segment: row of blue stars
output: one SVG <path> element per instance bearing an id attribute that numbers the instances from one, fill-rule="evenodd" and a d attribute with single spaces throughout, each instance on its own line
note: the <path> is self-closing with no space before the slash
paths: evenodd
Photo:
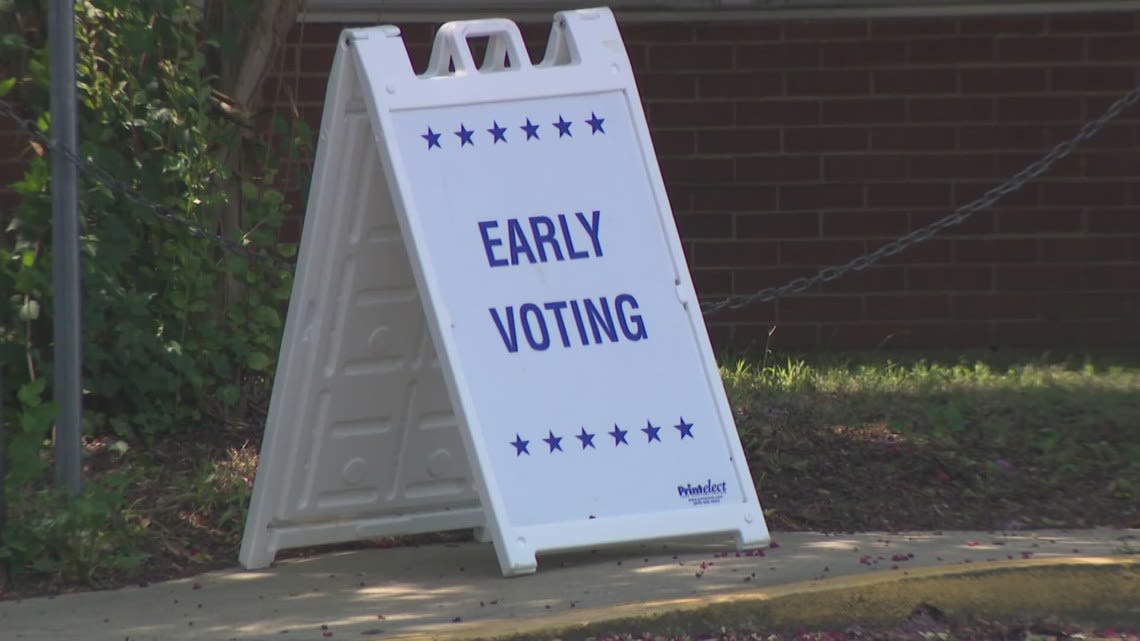
<path id="1" fill-rule="evenodd" d="M 627 436 L 631 430 L 624 430 L 615 423 L 613 430 L 606 433 L 613 438 L 614 448 L 623 445 L 630 445 Z M 589 448 L 598 449 L 593 440 L 599 434 L 587 432 L 583 426 L 579 434 L 572 436 L 580 441 L 581 451 Z M 548 430 L 548 437 L 540 439 L 548 445 L 548 454 L 557 451 L 564 452 L 562 444 L 564 437 L 555 435 L 552 430 Z M 653 425 L 651 421 L 647 421 L 646 427 L 640 429 L 646 436 L 646 443 L 650 444 L 655 441 L 662 442 L 660 434 L 662 427 Z M 516 457 L 524 454 L 531 455 L 529 448 L 531 441 L 523 439 L 517 432 L 515 440 L 509 443 L 516 451 Z M 692 431 L 693 424 L 686 422 L 682 416 L 679 423 L 672 427 L 678 431 L 681 440 L 694 438 Z"/>
<path id="2" fill-rule="evenodd" d="M 459 138 L 459 146 L 475 145 L 474 136 L 478 129 L 467 129 L 464 123 L 460 123 L 460 129 L 452 133 Z M 507 137 L 508 127 L 503 127 L 494 119 L 492 127 L 485 130 L 492 135 L 492 144 L 508 142 Z M 574 121 L 568 121 L 559 113 L 558 121 L 550 124 L 557 130 L 559 138 L 568 137 L 573 137 L 572 128 Z M 427 132 L 419 136 L 427 141 L 428 149 L 437 148 L 443 149 L 441 141 L 442 132 L 436 132 L 429 126 Z M 528 116 L 525 124 L 518 127 L 526 134 L 526 140 L 540 140 L 540 125 L 532 122 Z M 583 121 L 591 127 L 590 135 L 605 134 L 604 125 L 605 119 L 598 117 L 596 113 L 591 112 L 591 118 Z"/>

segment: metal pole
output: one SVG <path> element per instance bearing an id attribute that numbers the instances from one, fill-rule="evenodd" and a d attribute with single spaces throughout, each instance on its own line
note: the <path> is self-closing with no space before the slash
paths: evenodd
<path id="1" fill-rule="evenodd" d="M 4 418 L 4 384 L 3 380 L 4 366 L 0 362 L 0 546 L 4 545 L 8 514 L 7 509 L 7 486 L 6 482 L 7 466 L 7 436 Z M 6 591 L 11 584 L 11 560 L 0 560 L 0 591 Z"/>
<path id="2" fill-rule="evenodd" d="M 3 364 L 0 362 L 0 545 L 4 544 L 5 531 L 7 520 L 7 505 L 6 498 L 7 487 L 6 483 L 7 465 L 7 436 L 4 418 L 4 392 L 3 377 L 4 371 Z M 0 575 L 0 589 L 6 588 L 7 580 L 6 575 Z M 2 562 L 0 568 L 6 568 Z"/>
<path id="3" fill-rule="evenodd" d="M 7 487 L 6 483 L 7 465 L 7 436 L 4 418 L 4 394 L 3 377 L 4 371 L 3 364 L 0 362 L 0 544 L 4 543 L 4 534 L 7 518 L 7 510 L 6 495 Z M 0 588 L 4 587 L 4 580 L 0 576 Z"/>
<path id="4" fill-rule="evenodd" d="M 49 16 L 51 136 L 56 150 L 52 152 L 52 170 L 54 322 L 54 397 L 58 410 L 55 435 L 56 483 L 74 496 L 81 492 L 81 291 L 79 255 L 78 179 L 76 164 L 63 151 L 77 156 L 78 126 L 76 80 L 74 0 L 51 0 Z"/>

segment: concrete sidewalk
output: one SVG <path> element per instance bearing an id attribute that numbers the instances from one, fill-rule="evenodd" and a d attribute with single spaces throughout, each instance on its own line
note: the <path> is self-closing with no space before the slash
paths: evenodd
<path id="1" fill-rule="evenodd" d="M 469 639 L 557 631 L 622 619 L 636 626 L 683 611 L 706 617 L 709 607 L 751 603 L 747 621 L 792 623 L 794 611 L 821 618 L 838 610 L 853 618 L 884 610 L 893 598 L 900 608 L 911 608 L 924 593 L 947 594 L 948 586 L 923 587 L 930 578 L 961 579 L 958 601 L 985 603 L 1007 598 L 1035 605 L 1105 607 L 1140 619 L 1140 556 L 1124 553 L 1140 547 L 1140 530 L 1096 530 L 1001 533 L 968 532 L 834 535 L 774 532 L 775 546 L 760 553 L 736 553 L 728 540 L 683 540 L 542 556 L 537 574 L 509 579 L 501 577 L 491 545 L 474 543 L 355 551 L 282 561 L 266 571 L 227 570 L 157 585 L 0 603 L 0 638 L 4 641 L 228 641 L 375 638 Z M 798 607 L 787 601 L 757 620 L 757 603 L 791 595 L 805 597 Z M 1098 567 L 1101 574 L 1090 579 L 1078 570 Z M 874 596 L 888 583 L 895 596 Z M 984 574 L 998 578 L 988 583 L 977 579 Z"/>

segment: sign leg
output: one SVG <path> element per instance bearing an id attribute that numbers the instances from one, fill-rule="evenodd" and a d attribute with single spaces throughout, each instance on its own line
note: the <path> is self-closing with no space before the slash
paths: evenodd
<path id="1" fill-rule="evenodd" d="M 496 550 L 502 574 L 507 577 L 519 576 L 536 573 L 537 567 L 537 560 L 535 548 L 521 535 L 512 540 L 504 542 L 501 546 L 496 543 Z"/>
<path id="2" fill-rule="evenodd" d="M 251 570 L 262 569 L 271 565 L 275 559 L 276 549 L 271 549 L 268 539 L 268 535 L 263 528 L 259 530 L 251 528 L 246 531 L 239 554 L 239 562 L 246 569 Z"/>
<path id="3" fill-rule="evenodd" d="M 745 526 L 737 530 L 735 534 L 736 546 L 739 551 L 762 548 L 770 544 L 771 540 L 770 534 L 763 521 L 745 516 Z"/>

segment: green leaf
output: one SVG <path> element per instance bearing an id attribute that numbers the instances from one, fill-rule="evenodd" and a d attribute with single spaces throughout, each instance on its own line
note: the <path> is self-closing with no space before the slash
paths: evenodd
<path id="1" fill-rule="evenodd" d="M 30 438 L 25 435 L 16 435 L 10 440 L 8 452 L 10 465 L 8 482 L 15 487 L 19 487 L 38 477 L 46 466 L 40 454 L 41 446 L 37 439 Z"/>
<path id="2" fill-rule="evenodd" d="M 261 306 L 254 309 L 252 317 L 255 322 L 261 323 L 269 326 L 275 328 L 279 326 L 281 322 L 279 314 L 274 308 L 266 306 Z"/>
<path id="3" fill-rule="evenodd" d="M 269 368 L 272 361 L 269 356 L 261 352 L 251 352 L 247 358 L 247 366 L 251 369 L 257 371 L 263 371 Z"/>
<path id="4" fill-rule="evenodd" d="M 259 191 L 256 185 L 249 181 L 242 181 L 241 187 L 243 198 L 247 201 L 256 201 L 258 197 Z"/>
<path id="5" fill-rule="evenodd" d="M 24 407 L 32 408 L 41 405 L 43 393 L 46 387 L 47 379 L 42 377 L 25 384 L 21 386 L 17 394 L 18 399 Z"/>
<path id="6" fill-rule="evenodd" d="M 26 409 L 19 417 L 20 426 L 26 434 L 37 439 L 47 438 L 56 417 L 55 403 L 48 403 Z"/>
<path id="7" fill-rule="evenodd" d="M 220 396 L 223 402 L 228 405 L 231 405 L 237 402 L 240 397 L 240 391 L 236 385 L 228 385 L 223 387 L 221 391 Z"/>
<path id="8" fill-rule="evenodd" d="M 0 80 L 0 97 L 8 95 L 15 86 L 16 82 L 16 77 L 11 77 L 4 80 Z"/>
<path id="9" fill-rule="evenodd" d="M 5 49 L 22 49 L 26 47 L 26 42 L 22 35 L 13 33 L 0 35 L 0 50 Z M 1 92 L 0 95 L 4 95 Z"/>

